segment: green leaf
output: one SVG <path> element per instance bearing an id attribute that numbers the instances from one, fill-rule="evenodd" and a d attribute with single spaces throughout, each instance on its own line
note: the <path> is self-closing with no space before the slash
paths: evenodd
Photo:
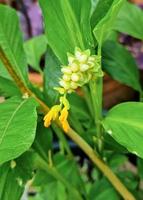
<path id="1" fill-rule="evenodd" d="M 39 193 L 37 193 L 35 197 L 28 199 L 31 200 L 48 200 L 46 199 L 51 200 L 71 200 L 73 199 L 69 198 L 69 195 L 68 195 L 66 190 L 62 183 L 58 181 L 50 181 L 48 184 L 44 185 Z"/>
<path id="2" fill-rule="evenodd" d="M 143 180 L 143 159 L 139 158 L 137 160 L 137 165 L 139 177 Z"/>
<path id="3" fill-rule="evenodd" d="M 123 103 L 116 106 L 111 109 L 107 115 L 107 116 L 103 121 L 103 125 L 107 133 L 111 135 L 117 142 L 125 147 L 131 152 L 141 157 L 143 157 L 143 152 L 142 148 L 143 144 L 143 117 L 142 119 L 143 113 L 143 103 L 131 102 L 127 102 L 129 103 Z"/>
<path id="4" fill-rule="evenodd" d="M 34 188 L 35 186 L 38 187 L 36 186 L 40 187 L 38 186 L 43 187 L 45 185 L 49 184 L 49 183 L 57 180 L 50 174 L 43 170 L 40 169 L 38 170 L 37 171 L 34 178 L 33 183 Z"/>
<path id="5" fill-rule="evenodd" d="M 43 119 L 41 120 L 40 121 L 37 126 L 36 136 L 34 142 L 32 146 L 35 151 L 44 159 L 47 161 L 48 161 L 48 151 L 52 149 L 52 145 L 53 135 L 51 128 L 45 128 L 43 124 Z"/>
<path id="6" fill-rule="evenodd" d="M 120 32 L 121 32 L 125 33 L 134 37 L 142 40 L 143 38 L 143 25 L 142 27 L 143 21 L 143 12 L 140 8 L 133 4 L 126 1 L 122 8 L 121 9 L 118 16 L 115 24 L 114 25 L 114 29 Z"/>
<path id="7" fill-rule="evenodd" d="M 43 13 L 45 25 L 46 34 L 48 41 L 48 43 L 62 64 L 66 64 L 67 60 L 67 52 L 73 53 L 76 47 L 83 49 L 87 48 L 91 48 L 93 42 L 90 27 L 90 18 L 91 6 L 91 2 L 86 0 L 73 0 L 47 0 L 39 0 Z"/>
<path id="8" fill-rule="evenodd" d="M 134 190 L 136 193 L 138 185 L 139 184 L 138 180 L 139 181 L 137 177 L 133 172 L 129 171 L 122 171 L 118 172 L 118 175 L 121 180 L 128 189 L 132 191 Z M 136 194 L 135 192 L 134 195 L 136 198 Z M 137 197 L 136 199 L 138 199 Z"/>
<path id="9" fill-rule="evenodd" d="M 89 200 L 106 200 L 104 199 L 109 200 L 120 200 L 120 198 L 117 193 L 109 182 L 104 178 L 99 181 L 96 181 L 92 186 L 89 192 Z"/>
<path id="10" fill-rule="evenodd" d="M 29 98 L 24 100 L 22 100 L 18 98 L 12 98 L 0 104 L 0 164 L 1 164 L 9 160 L 13 159 L 17 157 L 27 150 L 28 150 L 32 143 L 34 139 L 36 130 L 37 121 L 36 104 L 34 99 L 33 98 Z"/>
<path id="11" fill-rule="evenodd" d="M 67 197 L 67 193 L 65 188 L 61 182 L 57 181 L 52 181 L 54 182 L 51 182 L 43 188 L 43 193 L 42 191 L 41 196 L 43 200 L 47 200 L 48 197 L 48 200 L 66 200 L 70 198 Z"/>
<path id="12" fill-rule="evenodd" d="M 44 72 L 44 94 L 46 99 L 48 99 L 49 106 L 55 105 L 58 99 L 59 95 L 59 93 L 53 88 L 58 87 L 59 87 L 59 79 L 61 76 L 60 64 L 58 60 L 50 48 L 48 48 L 48 51 L 46 56 L 46 60 Z"/>
<path id="13" fill-rule="evenodd" d="M 112 78 L 120 82 L 133 88 L 138 91 L 141 91 L 141 88 L 139 78 L 139 73 L 135 60 L 129 52 L 121 45 L 115 42 L 111 41 L 106 41 L 103 46 L 103 50 L 102 54 L 103 58 L 102 62 L 104 71 L 108 73 Z"/>
<path id="14" fill-rule="evenodd" d="M 84 192 L 84 188 L 80 173 L 79 168 L 78 170 L 78 166 L 77 166 L 75 161 L 66 157 L 66 156 L 59 153 L 55 155 L 53 161 L 54 159 L 54 163 L 59 173 L 68 181 L 70 180 L 71 187 L 72 186 L 73 186 L 79 190 L 77 191 L 81 191 Z"/>
<path id="15" fill-rule="evenodd" d="M 126 148 L 125 148 L 117 142 L 109 135 L 106 134 L 104 138 L 105 142 L 104 140 L 105 144 L 104 145 L 106 150 L 108 151 L 112 151 L 118 153 L 127 153 L 128 152 Z"/>
<path id="16" fill-rule="evenodd" d="M 29 179 L 30 180 L 33 176 L 34 174 L 33 172 L 35 168 L 34 164 L 34 160 L 35 154 L 32 153 L 34 152 L 27 152 L 14 161 L 9 162 L 5 163 L 1 166 L 0 167 L 0 199 L 4 200 L 8 200 L 9 198 L 12 200 L 19 200 L 23 193 L 25 188 L 25 185 Z"/>
<path id="17" fill-rule="evenodd" d="M 10 163 L 5 163 L 4 165 L 0 166 L 0 199 L 4 200 L 8 200 L 10 196 L 10 199 L 13 200 L 19 200 L 22 195 L 23 191 L 24 191 L 24 187 L 20 185 L 18 181 L 20 181 L 19 176 L 18 178 L 18 173 L 10 167 Z"/>
<path id="18" fill-rule="evenodd" d="M 27 67 L 26 58 L 24 53 L 22 35 L 19 25 L 19 20 L 16 11 L 8 6 L 0 5 L 0 47 L 5 54 L 8 59 L 13 67 L 15 71 L 26 85 L 28 81 Z"/>
<path id="19" fill-rule="evenodd" d="M 112 170 L 113 171 L 118 173 L 118 169 L 119 170 L 122 165 L 123 167 L 123 163 L 124 165 L 126 161 L 127 163 L 127 158 L 124 154 L 112 153 L 109 158 L 108 161 L 109 159 L 108 164 L 109 166 Z"/>
<path id="20" fill-rule="evenodd" d="M 40 194 L 36 194 L 36 196 L 32 197 L 34 196 L 29 197 L 28 200 L 43 200 L 43 199 Z"/>
<path id="21" fill-rule="evenodd" d="M 6 97 L 13 96 L 17 95 L 15 96 L 20 96 L 21 94 L 20 90 L 18 88 L 14 82 L 8 79 L 4 78 L 0 76 L 0 95 L 2 95 Z"/>
<path id="22" fill-rule="evenodd" d="M 83 195 L 84 193 L 84 184 L 81 178 L 81 176 L 77 165 L 76 164 L 75 160 L 73 160 L 64 155 L 60 153 L 58 153 L 54 155 L 53 160 L 53 167 L 49 168 L 48 167 L 46 171 L 42 170 L 39 170 L 35 177 L 34 182 L 34 186 L 39 186 L 42 188 L 41 191 L 45 191 L 45 195 L 46 195 L 44 199 L 50 195 L 51 197 L 51 190 L 56 192 L 54 193 L 54 198 L 56 198 L 59 193 L 57 194 L 56 184 L 60 182 L 64 187 L 64 191 L 66 189 L 68 197 L 64 200 L 68 199 L 72 199 L 71 200 L 74 198 L 77 199 L 81 199 L 77 194 L 81 192 Z M 49 190 L 48 188 L 50 187 L 51 189 L 51 183 L 55 184 L 55 188 L 54 186 L 53 189 Z M 73 197 L 71 198 L 69 198 L 69 195 Z M 70 179 L 70 184 L 69 182 Z M 68 183 L 68 187 L 67 185 Z"/>
<path id="23" fill-rule="evenodd" d="M 41 72 L 40 65 L 40 61 L 42 56 L 42 54 L 43 56 L 46 51 L 47 47 L 47 40 L 45 35 L 42 35 L 35 37 L 29 40 L 24 43 L 24 47 L 27 58 L 27 61 L 30 66 L 34 69 L 39 72 Z"/>
<path id="24" fill-rule="evenodd" d="M 90 117 L 88 108 L 84 99 L 84 98 L 79 96 L 78 94 L 74 93 L 70 95 L 69 95 L 68 99 L 70 103 L 70 108 L 72 109 L 70 109 L 74 116 L 78 117 L 76 118 L 78 119 L 82 122 L 84 121 L 85 123 L 85 120 L 87 124 L 87 120 L 90 120 Z"/>
<path id="25" fill-rule="evenodd" d="M 5 67 L 1 60 L 0 61 L 0 76 L 4 78 L 11 79 L 12 81 L 12 79 Z"/>
<path id="26" fill-rule="evenodd" d="M 96 1 L 92 3 L 95 8 L 94 7 L 94 11 L 91 18 L 91 23 L 93 29 L 97 24 L 98 24 L 101 19 L 105 17 L 108 12 L 114 1 L 115 0 L 94 0 Z"/>
<path id="27" fill-rule="evenodd" d="M 125 0 L 114 0 L 114 3 L 113 1 L 112 5 L 105 16 L 98 22 L 93 31 L 96 39 L 100 45 L 108 38 L 109 34 L 113 27 L 113 25 L 115 21 L 119 11 Z M 108 10 L 108 7 L 107 8 Z"/>

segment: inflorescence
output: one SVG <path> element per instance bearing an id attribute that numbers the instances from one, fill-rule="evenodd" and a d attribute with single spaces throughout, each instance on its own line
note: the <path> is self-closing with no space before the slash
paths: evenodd
<path id="1" fill-rule="evenodd" d="M 67 99 L 66 98 L 66 94 L 74 92 L 78 87 L 81 87 L 87 83 L 91 80 L 95 80 L 98 77 L 103 76 L 103 71 L 102 73 L 100 62 L 101 58 L 99 56 L 95 55 L 91 55 L 91 51 L 89 49 L 84 51 L 78 48 L 75 49 L 75 54 L 73 55 L 69 53 L 67 54 L 68 58 L 68 65 L 66 66 L 62 66 L 61 70 L 62 74 L 62 78 L 59 81 L 59 83 L 60 87 L 56 87 L 55 89 L 62 95 L 63 95 L 60 99 L 60 104 L 58 105 L 54 105 L 50 110 L 46 116 L 44 118 L 44 123 L 45 127 L 49 127 L 51 124 L 52 120 L 59 120 L 65 132 L 67 132 L 68 131 L 70 127 L 67 120 L 68 116 L 68 111 L 70 107 Z"/>
<path id="2" fill-rule="evenodd" d="M 100 62 L 100 57 L 96 55 L 91 55 L 91 53 L 89 49 L 84 51 L 82 51 L 78 48 L 75 49 L 75 54 L 73 55 L 69 53 L 67 54 L 68 58 L 68 65 L 66 66 L 62 66 L 61 70 L 63 75 L 59 82 L 59 83 L 61 87 L 57 88 L 56 89 L 62 94 L 66 93 L 70 93 L 74 91 L 79 87 L 81 87 L 87 83 L 91 80 L 97 78 L 97 76 L 102 76 L 103 74 L 101 70 Z"/>

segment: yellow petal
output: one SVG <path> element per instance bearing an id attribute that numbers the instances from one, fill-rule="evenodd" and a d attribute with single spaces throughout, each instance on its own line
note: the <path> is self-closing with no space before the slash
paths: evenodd
<path id="1" fill-rule="evenodd" d="M 61 116 L 60 114 L 59 120 L 62 122 L 66 120 L 67 120 L 68 114 L 67 108 L 65 106 L 61 112 Z"/>
<path id="2" fill-rule="evenodd" d="M 65 132 L 69 132 L 68 131 L 70 127 L 67 120 L 68 116 L 68 112 L 67 107 L 64 107 L 62 111 L 61 110 L 61 114 L 59 118 L 59 119 Z"/>
<path id="3" fill-rule="evenodd" d="M 49 111 L 44 117 L 43 121 L 44 119 L 44 121 L 51 117 L 51 111 Z"/>
<path id="4" fill-rule="evenodd" d="M 48 128 L 51 124 L 51 121 L 46 120 L 44 123 L 44 126 Z"/>
<path id="5" fill-rule="evenodd" d="M 50 110 L 46 116 L 45 114 L 44 121 L 44 125 L 45 127 L 49 127 L 51 123 L 52 117 L 52 112 Z"/>
<path id="6" fill-rule="evenodd" d="M 49 112 L 47 112 L 49 113 L 45 115 L 44 120 L 44 125 L 45 127 L 49 127 L 51 125 L 51 121 L 56 119 L 58 116 L 58 114 L 61 108 L 59 105 L 54 105 L 56 106 L 53 106 Z"/>
<path id="7" fill-rule="evenodd" d="M 68 132 L 70 128 L 69 124 L 67 120 L 66 120 L 62 122 L 62 126 L 65 132 Z"/>

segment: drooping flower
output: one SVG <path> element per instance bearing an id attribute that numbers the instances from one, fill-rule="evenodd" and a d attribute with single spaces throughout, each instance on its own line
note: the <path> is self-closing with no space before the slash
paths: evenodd
<path id="1" fill-rule="evenodd" d="M 45 114 L 44 121 L 44 125 L 45 127 L 49 127 L 51 125 L 52 121 L 59 120 L 62 126 L 64 131 L 66 132 L 68 131 L 70 127 L 67 120 L 68 116 L 68 111 L 70 107 L 69 104 L 68 99 L 67 101 L 66 96 L 62 96 L 61 98 L 60 96 L 60 105 L 54 105 L 46 115 Z"/>
<path id="2" fill-rule="evenodd" d="M 61 109 L 61 105 L 56 105 L 52 107 L 49 112 L 45 115 L 44 120 L 44 125 L 45 127 L 49 127 L 51 124 L 52 120 L 56 120 L 58 117 L 59 113 Z"/>
<path id="3" fill-rule="evenodd" d="M 67 120 L 68 116 L 68 112 L 67 107 L 64 107 L 61 111 L 61 116 L 60 114 L 59 120 L 65 132 L 69 132 L 68 131 L 70 127 L 69 124 Z"/>

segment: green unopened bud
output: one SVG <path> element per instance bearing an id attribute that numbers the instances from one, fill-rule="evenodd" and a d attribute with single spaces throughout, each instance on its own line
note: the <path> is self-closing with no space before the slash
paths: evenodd
<path id="1" fill-rule="evenodd" d="M 62 87 L 54 87 L 54 89 L 58 91 L 60 94 L 64 94 L 66 92 L 64 88 Z"/>
<path id="2" fill-rule="evenodd" d="M 66 92 L 70 94 L 71 93 L 75 90 L 72 89 L 70 89 Z"/>
<path id="3" fill-rule="evenodd" d="M 69 82 L 67 82 L 63 80 L 62 79 L 59 83 L 62 87 L 66 89 L 66 90 L 70 88 L 70 86 Z"/>
<path id="4" fill-rule="evenodd" d="M 95 56 L 91 56 L 88 58 L 88 62 L 95 62 L 96 60 Z"/>
<path id="5" fill-rule="evenodd" d="M 69 64 L 72 64 L 74 62 L 75 58 L 74 56 L 70 55 L 69 54 L 68 59 Z"/>
<path id="6" fill-rule="evenodd" d="M 66 81 L 70 81 L 71 77 L 70 75 L 66 74 L 63 75 L 63 80 Z"/>
<path id="7" fill-rule="evenodd" d="M 88 64 L 90 68 L 94 67 L 95 65 L 95 63 L 91 61 L 88 61 Z"/>
<path id="8" fill-rule="evenodd" d="M 79 68 L 78 64 L 74 63 L 73 64 L 72 62 L 71 67 L 72 72 L 76 72 L 80 69 Z"/>
<path id="9" fill-rule="evenodd" d="M 88 56 L 84 54 L 81 55 L 77 58 L 79 62 L 83 63 L 87 61 Z"/>
<path id="10" fill-rule="evenodd" d="M 64 73 L 69 74 L 73 73 L 72 72 L 72 70 L 68 67 L 64 67 L 60 70 Z"/>
<path id="11" fill-rule="evenodd" d="M 71 76 L 71 80 L 75 82 L 79 81 L 79 76 L 75 73 L 74 72 Z"/>
<path id="12" fill-rule="evenodd" d="M 82 54 L 80 50 L 80 49 L 77 48 L 75 52 L 75 57 L 78 59 Z"/>
<path id="13" fill-rule="evenodd" d="M 89 65 L 85 64 L 81 64 L 80 67 L 80 71 L 83 72 L 87 71 L 89 69 Z"/>
<path id="14" fill-rule="evenodd" d="M 79 86 L 74 82 L 73 81 L 70 83 L 70 87 L 73 89 L 75 89 Z"/>

